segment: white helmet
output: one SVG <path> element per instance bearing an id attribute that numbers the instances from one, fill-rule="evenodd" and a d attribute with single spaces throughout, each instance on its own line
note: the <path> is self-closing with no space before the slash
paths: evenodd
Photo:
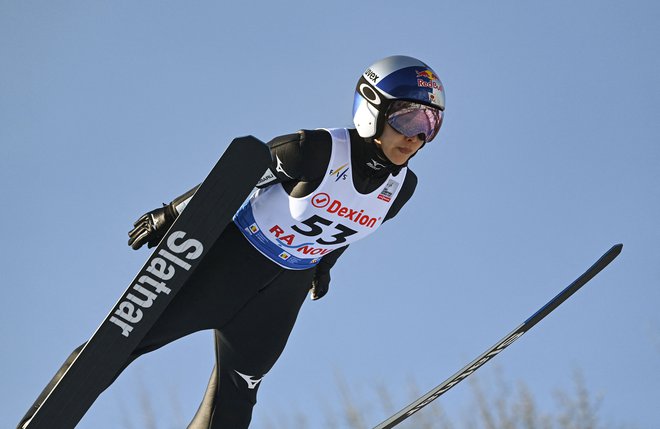
<path id="1" fill-rule="evenodd" d="M 417 59 L 406 56 L 389 56 L 375 63 L 366 70 L 357 83 L 353 108 L 353 118 L 355 126 L 360 136 L 364 138 L 376 137 L 382 133 L 386 115 L 391 104 L 396 101 L 407 101 L 431 107 L 439 111 L 439 119 L 436 130 L 440 127 L 445 106 L 445 98 L 443 86 L 437 75 L 429 66 Z"/>

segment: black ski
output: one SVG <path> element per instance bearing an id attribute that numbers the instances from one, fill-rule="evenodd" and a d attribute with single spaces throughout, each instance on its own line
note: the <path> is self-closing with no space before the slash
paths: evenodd
<path id="1" fill-rule="evenodd" d="M 394 427 L 424 407 L 467 377 L 515 341 L 566 300 L 614 260 L 622 250 L 623 244 L 617 244 L 610 249 L 593 265 L 583 274 L 563 290 L 538 311 L 509 334 L 471 362 L 442 383 L 375 427 L 373 429 L 388 429 Z"/>
<path id="2" fill-rule="evenodd" d="M 57 384 L 41 404 L 36 404 L 28 412 L 28 416 L 34 411 L 32 418 L 18 426 L 29 429 L 74 428 L 105 387 L 112 381 L 127 359 L 190 276 L 211 246 L 215 242 L 240 206 L 245 200 L 272 160 L 267 146 L 252 136 L 234 139 L 184 210 L 155 249 L 141 270 Z"/>

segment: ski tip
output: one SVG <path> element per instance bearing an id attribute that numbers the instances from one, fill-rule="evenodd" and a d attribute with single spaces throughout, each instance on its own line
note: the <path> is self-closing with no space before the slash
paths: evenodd
<path id="1" fill-rule="evenodd" d="M 612 246 L 612 248 L 607 252 L 616 255 L 620 254 L 623 248 L 623 244 L 621 243 L 619 243 Z"/>
<path id="2" fill-rule="evenodd" d="M 233 139 L 228 148 L 234 148 L 234 150 L 238 150 L 249 151 L 251 157 L 254 162 L 265 163 L 269 163 L 271 160 L 270 149 L 264 142 L 251 135 L 246 135 L 248 136 L 237 137 Z"/>
<path id="3" fill-rule="evenodd" d="M 616 244 L 609 249 L 601 258 L 598 262 L 599 263 L 603 263 L 603 267 L 607 265 L 615 259 L 621 252 L 623 247 L 623 243 L 618 243 L 620 244 Z"/>
<path id="4" fill-rule="evenodd" d="M 266 146 L 265 145 L 265 143 L 255 137 L 251 135 L 245 135 L 247 136 L 242 136 L 234 138 L 231 143 L 237 142 L 235 143 L 242 144 L 258 144 Z"/>

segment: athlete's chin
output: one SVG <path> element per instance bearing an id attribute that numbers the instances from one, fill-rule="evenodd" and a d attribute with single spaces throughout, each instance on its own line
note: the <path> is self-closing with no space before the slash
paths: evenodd
<path id="1" fill-rule="evenodd" d="M 409 160 L 413 153 L 413 152 L 410 151 L 396 150 L 389 158 L 392 163 L 399 166 L 403 165 Z"/>

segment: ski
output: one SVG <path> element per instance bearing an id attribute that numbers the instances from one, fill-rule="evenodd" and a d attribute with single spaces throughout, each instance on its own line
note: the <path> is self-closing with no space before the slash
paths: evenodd
<path id="1" fill-rule="evenodd" d="M 623 245 L 618 243 L 610 249 L 595 263 L 585 272 L 529 318 L 498 342 L 467 365 L 436 387 L 378 425 L 373 429 L 388 429 L 394 427 L 421 409 L 469 376 L 479 368 L 519 338 L 571 296 L 613 261 L 621 252 Z"/>
<path id="2" fill-rule="evenodd" d="M 19 428 L 37 429 L 56 428 L 61 429 L 74 428 L 106 386 L 112 382 L 131 354 L 190 276 L 211 246 L 218 238 L 254 187 L 271 162 L 270 151 L 264 143 L 251 136 L 233 140 L 194 195 L 183 212 L 178 217 L 129 286 L 55 386 L 41 403 L 35 403 L 26 416 L 19 424 Z"/>

